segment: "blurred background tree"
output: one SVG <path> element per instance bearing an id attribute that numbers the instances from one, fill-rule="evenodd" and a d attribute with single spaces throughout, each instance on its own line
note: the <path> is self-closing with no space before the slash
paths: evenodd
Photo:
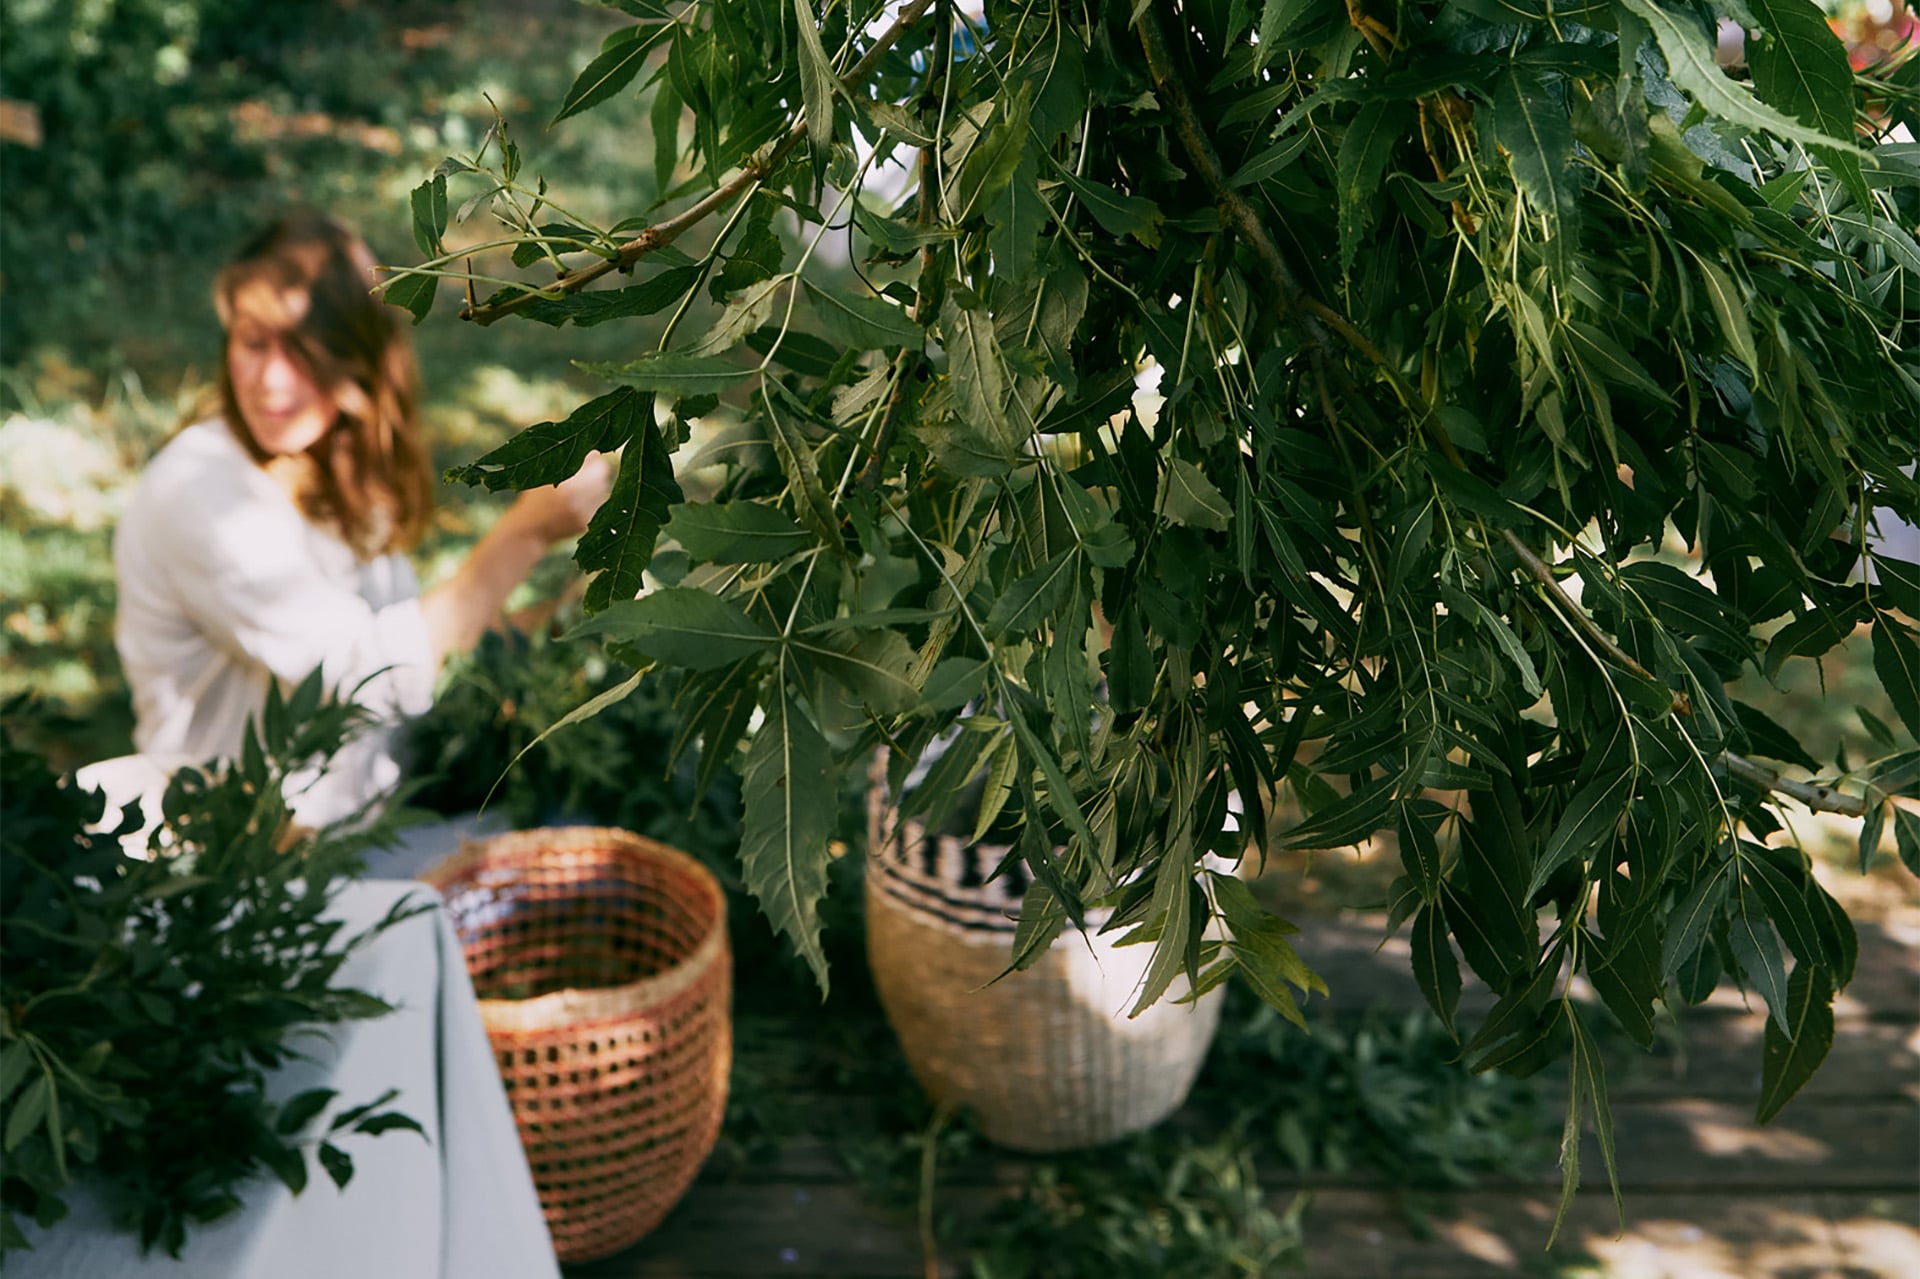
<path id="1" fill-rule="evenodd" d="M 220 334 L 208 292 L 214 272 L 249 230 L 289 204 L 320 206 L 358 226 L 380 254 L 403 254 L 410 238 L 406 194 L 421 167 L 476 144 L 502 113 L 529 130 L 555 114 L 576 66 L 590 59 L 619 15 L 567 0 L 283 0 L 17 0 L 0 13 L 0 427 L 0 697 L 32 690 L 50 703 L 46 745 L 69 765 L 130 750 L 131 715 L 112 645 L 111 528 L 128 485 L 161 442 L 188 419 L 213 383 Z M 533 328 L 483 350 L 440 325 L 419 331 L 428 428 L 444 464 L 470 459 L 529 422 L 564 411 L 585 384 L 566 363 L 594 333 L 559 343 Z M 542 160 L 568 170 L 573 196 L 589 209 L 652 200 L 649 179 L 604 162 L 623 148 L 619 118 L 603 113 L 554 137 Z M 447 489 L 426 552 L 428 577 L 482 531 L 498 505 L 471 489 Z M 531 590 L 548 591 L 564 570 L 558 563 Z M 595 174 L 618 174 L 617 192 L 597 185 Z M 522 57 L 531 42 L 553 54 L 550 60 Z"/>

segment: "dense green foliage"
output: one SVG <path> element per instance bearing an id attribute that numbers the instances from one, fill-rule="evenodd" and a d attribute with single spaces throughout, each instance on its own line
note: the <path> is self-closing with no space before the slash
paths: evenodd
<path id="1" fill-rule="evenodd" d="M 383 1109 L 393 1093 L 336 1112 L 322 1132 L 308 1132 L 336 1094 L 316 1088 L 279 1101 L 268 1096 L 268 1072 L 299 1053 L 298 1036 L 349 1020 L 383 1015 L 390 1006 L 369 993 L 331 984 L 353 949 L 425 906 L 401 905 L 372 927 L 350 937 L 326 907 L 359 868 L 360 852 L 391 830 L 386 822 L 289 837 L 284 781 L 329 756 L 360 717 L 353 707 L 323 699 L 317 672 L 284 700 L 272 690 L 258 732 L 250 733 L 240 760 L 216 771 L 182 768 L 167 787 L 154 860 L 130 859 L 117 835 L 142 828 L 137 806 L 97 831 L 106 801 L 99 791 L 83 791 L 15 742 L 12 711 L 0 737 L 0 1100 L 4 1107 L 5 1178 L 0 1179 L 0 1251 L 26 1245 L 16 1214 L 49 1226 L 65 1215 L 68 1182 L 84 1168 L 117 1222 L 178 1256 L 190 1224 L 214 1220 L 239 1208 L 246 1180 L 270 1171 L 297 1194 L 308 1181 L 307 1147 L 337 1185 L 352 1176 L 352 1159 L 338 1137 L 420 1127 L 405 1114 Z"/>
<path id="2" fill-rule="evenodd" d="M 816 912 L 827 882 L 830 777 L 884 745 L 902 774 L 934 734 L 960 728 L 943 777 L 988 776 L 982 824 L 1013 813 L 1033 876 L 1016 961 L 1102 902 L 1153 955 L 1143 1005 L 1185 971 L 1205 987 L 1237 972 L 1288 1017 L 1313 982 L 1276 921 L 1200 858 L 1396 838 L 1403 865 L 1391 919 L 1412 929 L 1415 976 L 1451 1027 L 1466 963 L 1500 998 L 1482 1024 L 1460 1028 L 1471 1065 L 1522 1072 L 1570 1055 L 1569 1194 L 1583 1113 L 1609 1132 L 1595 1031 L 1567 988 L 1580 973 L 1634 1039 L 1650 1040 L 1656 1002 L 1695 1002 L 1731 978 L 1771 1010 L 1759 1113 L 1777 1112 L 1827 1051 L 1830 999 L 1852 976 L 1854 930 L 1780 820 L 1782 797 L 1866 813 L 1865 851 L 1890 821 L 1908 864 L 1920 866 L 1920 764 L 1911 740 L 1847 774 L 1798 783 L 1780 771 L 1819 768 L 1789 733 L 1726 692 L 1736 675 L 1817 660 L 1862 622 L 1904 735 L 1920 734 L 1920 568 L 1875 550 L 1876 510 L 1920 518 L 1914 422 L 1920 407 L 1920 149 L 1879 132 L 1914 117 L 1919 64 L 1863 81 L 1809 0 L 1589 0 L 1566 7 L 1463 0 L 1209 0 L 962 6 L 619 1 L 634 19 L 579 76 L 563 117 L 651 84 L 652 171 L 690 205 L 601 228 L 571 215 L 503 134 L 443 165 L 412 199 L 424 267 L 395 277 L 388 297 L 425 316 L 439 276 L 473 276 L 465 315 L 579 326 L 670 313 L 656 352 L 590 367 L 617 388 L 459 472 L 495 488 L 551 482 L 592 449 L 626 445 L 618 481 L 577 556 L 596 576 L 583 628 L 638 664 L 680 669 L 687 740 L 743 762 L 746 878 L 770 917 L 827 980 Z M 1724 74 L 1712 55 L 1717 16 L 1748 28 L 1750 79 Z M 447 250 L 448 225 L 481 215 L 503 224 L 498 240 Z M 824 283 L 818 264 L 843 243 L 872 288 Z M 712 500 L 687 500 L 675 475 L 724 467 Z M 716 435 L 693 460 L 672 456 L 699 423 Z"/>

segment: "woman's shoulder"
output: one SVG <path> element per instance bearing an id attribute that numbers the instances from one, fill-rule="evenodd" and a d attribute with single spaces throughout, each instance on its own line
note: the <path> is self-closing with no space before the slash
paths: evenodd
<path id="1" fill-rule="evenodd" d="M 135 499 L 162 497 L 224 496 L 229 498 L 254 486 L 265 475 L 219 417 L 198 421 L 184 428 L 162 447 L 144 469 Z"/>

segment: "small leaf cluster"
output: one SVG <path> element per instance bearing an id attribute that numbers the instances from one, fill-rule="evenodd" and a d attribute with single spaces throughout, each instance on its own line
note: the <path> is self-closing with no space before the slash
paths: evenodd
<path id="1" fill-rule="evenodd" d="M 65 1215 L 68 1186 L 83 1177 L 102 1194 L 116 1223 L 178 1256 L 190 1227 L 238 1210 L 248 1180 L 269 1172 L 297 1193 L 307 1183 L 309 1146 L 337 1185 L 351 1177 L 352 1160 L 336 1139 L 420 1125 L 386 1106 L 395 1093 L 337 1112 L 319 1132 L 310 1131 L 335 1096 L 324 1088 L 278 1100 L 269 1086 L 272 1071 L 301 1055 L 300 1039 L 342 1022 L 384 1015 L 391 1007 L 366 991 L 334 985 L 340 966 L 360 945 L 422 908 L 403 903 L 362 933 L 348 934 L 327 906 L 358 869 L 361 850 L 390 833 L 388 817 L 311 832 L 292 828 L 284 789 L 291 777 L 324 762 L 364 717 L 352 706 L 325 696 L 317 672 L 285 698 L 274 688 L 237 762 L 179 770 L 169 783 L 147 861 L 127 856 L 119 837 L 142 828 L 138 804 L 106 822 L 103 793 L 83 790 L 14 740 L 15 705 L 0 736 L 0 1124 L 6 1167 L 0 1181 L 0 1248 L 27 1247 L 21 1217 L 50 1228 Z"/>
<path id="2" fill-rule="evenodd" d="M 1318 981 L 1285 943 L 1285 925 L 1202 871 L 1203 858 L 1394 840 L 1403 865 L 1390 921 L 1411 931 L 1414 976 L 1474 1067 L 1522 1073 L 1571 1057 L 1568 1189 L 1589 1115 L 1612 1163 L 1603 1066 L 1570 982 L 1583 974 L 1633 1039 L 1651 1039 L 1654 1005 L 1698 1002 L 1726 979 L 1763 998 L 1771 1017 L 1759 1113 L 1774 1114 L 1827 1051 L 1830 999 L 1853 975 L 1854 930 L 1783 822 L 1787 797 L 1864 814 L 1863 852 L 1890 821 L 1908 864 L 1920 866 L 1912 742 L 1838 776 L 1784 776 L 1814 764 L 1790 733 L 1728 691 L 1738 675 L 1818 660 L 1862 624 L 1904 735 L 1920 738 L 1920 567 L 1884 551 L 1881 520 L 1919 522 L 1920 150 L 1890 136 L 1920 105 L 1920 61 L 1857 76 L 1809 0 L 1728 3 L 1255 0 L 1126 3 L 851 6 L 753 1 L 625 9 L 658 55 L 619 64 L 644 89 L 662 189 L 694 203 L 568 262 L 549 282 L 507 281 L 468 315 L 577 325 L 672 308 L 656 351 L 586 368 L 616 389 L 476 462 L 468 477 L 520 487 L 569 474 L 588 447 L 628 446 L 580 563 L 601 573 L 582 628 L 640 667 L 678 670 L 687 742 L 741 761 L 746 879 L 769 917 L 827 981 L 819 934 L 834 776 L 886 751 L 895 794 L 935 739 L 951 741 L 918 801 L 939 822 L 966 791 L 1031 872 L 1016 963 L 1104 904 L 1116 931 L 1154 950 L 1138 1002 L 1239 975 L 1288 1018 Z M 1712 58 L 1718 17 L 1751 30 L 1751 78 L 1728 76 Z M 1456 1026 L 1465 964 L 1498 998 L 1478 1026 Z M 712 464 L 725 479 L 690 501 L 675 474 Z M 587 72 L 571 105 L 618 111 Z M 852 280 L 824 267 L 826 242 L 845 243 Z M 675 456 L 699 421 L 713 438 L 690 460 Z"/>

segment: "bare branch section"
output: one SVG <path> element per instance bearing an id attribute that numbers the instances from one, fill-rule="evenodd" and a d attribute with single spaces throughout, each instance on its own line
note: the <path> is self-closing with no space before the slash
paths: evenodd
<path id="1" fill-rule="evenodd" d="M 1723 752 L 1720 758 L 1730 774 L 1758 786 L 1796 800 L 1811 810 L 1829 812 L 1857 818 L 1864 817 L 1869 805 L 1864 798 L 1845 794 L 1829 786 L 1785 778 L 1774 770 L 1731 752 Z"/>
<path id="2" fill-rule="evenodd" d="M 764 180 L 806 134 L 805 109 L 800 111 L 784 136 L 760 160 L 750 164 L 688 209 L 643 231 L 619 247 L 616 256 L 567 273 L 540 290 L 550 297 L 552 289 L 571 294 L 612 271 L 631 268 L 639 259 L 670 244 L 688 230 L 733 201 L 742 192 Z M 842 78 L 856 82 L 862 79 L 901 36 L 923 16 L 935 0 L 912 0 Z M 531 292 L 496 303 L 467 306 L 461 316 L 484 327 L 529 305 L 539 294 Z"/>

